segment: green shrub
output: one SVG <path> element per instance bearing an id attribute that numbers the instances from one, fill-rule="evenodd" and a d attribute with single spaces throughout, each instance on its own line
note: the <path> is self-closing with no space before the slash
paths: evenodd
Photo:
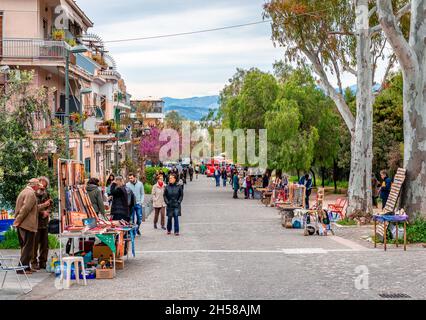
<path id="1" fill-rule="evenodd" d="M 426 243 L 426 219 L 418 217 L 414 222 L 407 225 L 407 241 L 410 243 Z"/>
<path id="2" fill-rule="evenodd" d="M 17 231 L 13 229 L 8 229 L 10 230 L 6 231 L 4 235 L 5 239 L 4 241 L 0 242 L 0 249 L 20 249 L 20 248 Z"/>
<path id="3" fill-rule="evenodd" d="M 357 222 L 356 221 L 351 219 L 346 218 L 342 220 L 340 220 L 336 223 L 343 226 L 352 226 L 357 225 Z"/>
<path id="4" fill-rule="evenodd" d="M 145 183 L 144 186 L 144 190 L 145 194 L 152 194 L 152 185 L 151 185 L 147 183 Z"/>
<path id="5" fill-rule="evenodd" d="M 6 239 L 2 242 L 0 242 L 0 249 L 20 249 L 20 248 L 17 231 L 15 229 L 11 229 L 4 233 Z M 56 236 L 54 235 L 49 235 L 48 237 L 49 249 L 58 249 L 59 247 L 59 242 Z"/>
<path id="6" fill-rule="evenodd" d="M 155 175 L 157 171 L 161 169 L 167 174 L 170 171 L 166 168 L 154 167 L 149 167 L 145 168 L 146 183 L 152 185 L 153 185 L 156 183 L 155 179 Z"/>

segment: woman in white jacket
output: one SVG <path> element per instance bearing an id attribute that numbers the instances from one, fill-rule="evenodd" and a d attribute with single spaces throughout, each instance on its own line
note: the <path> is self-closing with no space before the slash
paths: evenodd
<path id="1" fill-rule="evenodd" d="M 164 194 L 165 186 L 164 179 L 163 175 L 159 174 L 157 178 L 157 183 L 153 186 L 152 190 L 152 194 L 153 206 L 155 211 L 154 224 L 154 228 L 157 229 L 157 224 L 159 219 L 160 213 L 161 215 L 161 228 L 166 231 L 165 224 L 165 209 L 166 205 L 164 199 Z"/>

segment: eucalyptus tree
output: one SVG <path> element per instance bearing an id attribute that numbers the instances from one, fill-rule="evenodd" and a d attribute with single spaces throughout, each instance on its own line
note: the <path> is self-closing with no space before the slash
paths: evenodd
<path id="1" fill-rule="evenodd" d="M 271 0 L 264 5 L 265 17 L 272 19 L 272 37 L 275 43 L 286 49 L 285 57 L 287 61 L 302 64 L 309 63 L 318 78 L 318 83 L 327 95 L 333 100 L 351 135 L 351 168 L 348 195 L 349 199 L 348 214 L 372 211 L 371 183 L 372 161 L 373 154 L 372 150 L 373 92 L 373 85 L 379 60 L 385 57 L 386 40 L 381 33 L 369 27 L 377 18 L 374 10 L 370 10 L 368 0 L 323 0 L 319 1 L 305 0 Z M 342 79 L 345 74 L 351 74 L 357 77 L 357 103 L 355 116 L 344 99 Z M 384 79 L 394 63 L 394 57 L 390 55 Z M 337 83 L 338 89 L 333 86 L 333 80 Z"/>
<path id="2" fill-rule="evenodd" d="M 426 214 L 426 64 L 426 0 L 418 0 L 404 1 L 399 9 L 389 0 L 377 0 L 377 11 L 380 23 L 375 30 L 383 30 L 394 51 L 402 70 L 403 76 L 403 112 L 404 142 L 404 166 L 407 170 L 407 179 L 402 196 L 403 204 L 409 214 L 419 213 Z M 399 21 L 408 11 L 410 15 L 410 25 L 408 33 L 404 32 L 404 27 Z"/>

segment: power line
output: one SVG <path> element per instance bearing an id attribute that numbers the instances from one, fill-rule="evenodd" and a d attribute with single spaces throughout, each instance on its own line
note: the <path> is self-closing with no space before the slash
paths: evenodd
<path id="1" fill-rule="evenodd" d="M 272 22 L 272 20 L 261 20 L 263 21 L 259 21 L 250 23 L 235 25 L 216 28 L 187 32 L 171 34 L 153 36 L 136 38 L 124 39 L 112 40 L 108 41 L 104 41 L 104 43 L 113 43 L 124 42 L 137 41 L 154 39 L 165 38 L 175 37 L 187 35 L 197 34 L 211 32 L 224 30 L 238 28 L 255 25 Z"/>
<path id="2" fill-rule="evenodd" d="M 125 39 L 119 39 L 107 41 L 104 41 L 104 43 L 116 43 L 125 42 L 138 41 L 155 39 L 166 38 L 197 34 L 212 32 L 231 29 L 239 28 L 256 25 L 273 22 L 272 20 L 264 20 L 248 23 L 228 26 L 201 30 L 186 32 L 170 34 L 142 37 L 133 38 Z M 322 12 L 331 10 L 333 8 L 327 8 L 321 10 L 296 14 L 286 17 L 289 18 L 293 18 L 301 16 L 311 16 Z"/>

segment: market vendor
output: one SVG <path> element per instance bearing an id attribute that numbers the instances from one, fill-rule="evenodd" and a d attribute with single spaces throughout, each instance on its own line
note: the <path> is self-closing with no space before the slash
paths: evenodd
<path id="1" fill-rule="evenodd" d="M 19 195 L 16 201 L 15 214 L 15 220 L 13 225 L 17 228 L 19 242 L 21 250 L 20 262 L 26 267 L 25 273 L 30 274 L 34 271 L 31 269 L 30 264 L 33 257 L 33 253 L 36 233 L 38 230 L 38 221 L 39 209 L 37 201 L 36 193 L 42 186 L 38 179 L 31 179 L 26 187 Z M 18 274 L 23 274 L 23 271 L 17 271 Z"/>
<path id="2" fill-rule="evenodd" d="M 305 200 L 305 207 L 308 211 L 309 207 L 309 198 L 311 194 L 312 190 L 312 185 L 313 187 L 312 180 L 309 174 L 305 174 L 299 181 L 300 186 L 301 185 L 304 185 L 306 189 Z"/>
<path id="3" fill-rule="evenodd" d="M 383 210 L 386 206 L 387 201 L 390 193 L 392 182 L 392 181 L 389 177 L 386 170 L 381 170 L 380 174 L 382 181 L 382 185 L 380 189 L 380 197 L 382 201 L 382 208 Z"/>
<path id="4" fill-rule="evenodd" d="M 86 190 L 91 201 L 94 210 L 98 216 L 100 215 L 105 216 L 105 207 L 102 192 L 99 187 L 99 183 L 100 183 L 99 179 L 95 178 L 90 178 L 87 184 Z"/>

